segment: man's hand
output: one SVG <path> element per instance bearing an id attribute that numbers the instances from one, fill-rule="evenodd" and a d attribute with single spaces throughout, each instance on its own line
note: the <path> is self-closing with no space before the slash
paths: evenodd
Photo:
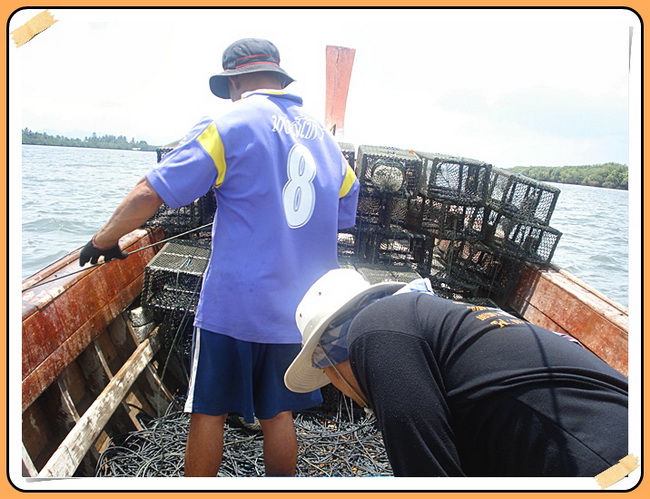
<path id="1" fill-rule="evenodd" d="M 89 260 L 92 265 L 97 264 L 98 258 L 104 256 L 104 263 L 114 259 L 127 259 L 128 253 L 121 251 L 118 244 L 108 249 L 100 249 L 95 246 L 92 239 L 91 239 L 80 252 L 79 261 L 80 266 L 84 266 Z"/>

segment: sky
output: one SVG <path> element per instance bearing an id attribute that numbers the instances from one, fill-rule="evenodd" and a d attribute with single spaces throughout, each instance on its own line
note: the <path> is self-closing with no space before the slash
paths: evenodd
<path id="1" fill-rule="evenodd" d="M 9 46 L 11 126 L 67 136 L 121 135 L 161 146 L 182 138 L 202 117 L 224 114 L 232 104 L 210 94 L 208 77 L 220 72 L 223 49 L 238 38 L 259 37 L 273 41 L 281 52 L 281 65 L 296 81 L 286 89 L 303 97 L 306 109 L 323 120 L 325 105 L 325 46 L 338 45 L 356 49 L 345 120 L 345 134 L 338 139 L 358 145 L 379 145 L 462 156 L 485 161 L 498 167 L 579 165 L 612 162 L 629 164 L 629 103 L 630 25 L 639 33 L 639 18 L 626 9 L 247 9 L 50 9 L 57 22 L 22 47 Z M 11 19 L 10 32 L 43 9 L 17 11 Z"/>

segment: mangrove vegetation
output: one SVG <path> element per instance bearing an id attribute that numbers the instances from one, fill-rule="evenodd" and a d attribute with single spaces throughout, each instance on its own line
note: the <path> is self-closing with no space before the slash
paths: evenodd
<path id="1" fill-rule="evenodd" d="M 612 162 L 595 165 L 551 167 L 534 166 L 526 167 L 514 167 L 507 170 L 518 173 L 533 179 L 546 182 L 552 182 L 627 190 L 628 188 L 628 166 Z"/>
<path id="2" fill-rule="evenodd" d="M 154 145 L 150 145 L 144 140 L 137 141 L 132 137 L 129 141 L 126 136 L 105 135 L 99 136 L 93 132 L 92 135 L 83 139 L 75 138 L 69 138 L 58 135 L 54 136 L 41 132 L 33 132 L 28 127 L 22 130 L 22 144 L 61 146 L 109 149 L 154 151 L 159 147 Z"/>

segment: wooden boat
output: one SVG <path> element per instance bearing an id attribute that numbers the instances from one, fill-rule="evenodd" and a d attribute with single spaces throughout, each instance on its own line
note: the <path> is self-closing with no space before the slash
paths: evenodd
<path id="1" fill-rule="evenodd" d="M 116 265 L 106 264 L 78 274 L 78 250 L 25 281 L 23 287 L 28 288 L 42 280 L 74 274 L 68 277 L 23 292 L 22 395 L 23 423 L 23 469 L 25 476 L 71 476 L 79 469 L 81 473 L 92 476 L 95 472 L 93 462 L 110 435 L 140 427 L 134 414 L 133 405 L 149 409 L 157 405 L 161 396 L 171 400 L 171 395 L 161 382 L 152 363 L 159 346 L 155 328 L 146 338 L 138 337 L 125 311 L 141 295 L 145 266 L 157 250 L 153 247 L 132 255 Z M 138 230 L 125 237 L 121 243 L 128 252 L 146 246 L 160 239 L 162 230 Z"/>
<path id="2" fill-rule="evenodd" d="M 168 354 L 161 355 L 160 331 L 165 325 L 148 318 L 142 307 L 147 268 L 161 248 L 160 242 L 169 235 L 159 226 L 135 230 L 122 239 L 121 246 L 133 254 L 124 260 L 118 260 L 80 272 L 77 250 L 23 282 L 22 334 L 22 393 L 23 475 L 31 477 L 93 476 L 98 457 L 112 436 L 142 428 L 141 413 L 159 414 L 185 387 L 182 374 L 167 366 Z M 570 274 L 554 266 L 524 263 L 504 294 L 489 296 L 497 305 L 544 327 L 573 335 L 586 347 L 626 376 L 628 367 L 627 309 L 592 289 Z M 348 49 L 328 48 L 328 74 L 335 89 L 347 88 L 353 56 Z M 367 258 L 359 260 L 341 258 L 362 271 L 378 271 L 406 280 L 418 274 L 408 266 L 394 266 Z M 328 88 L 328 104 L 327 125 L 342 131 L 347 90 L 337 93 Z M 451 245 L 437 240 L 428 253 L 450 254 Z"/>

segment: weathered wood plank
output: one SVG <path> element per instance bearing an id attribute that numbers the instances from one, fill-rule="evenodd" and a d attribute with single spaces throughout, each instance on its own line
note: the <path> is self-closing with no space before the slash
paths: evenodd
<path id="1" fill-rule="evenodd" d="M 161 409 L 167 406 L 174 398 L 173 394 L 170 392 L 160 378 L 152 364 L 150 363 L 147 367 L 145 373 L 150 393 L 145 393 L 148 397 L 149 403 L 156 409 Z M 124 322 L 131 337 L 136 344 L 139 344 L 141 340 L 141 336 L 136 332 L 131 321 L 126 319 Z"/>
<path id="2" fill-rule="evenodd" d="M 97 340 L 93 340 L 93 344 L 94 352 L 99 362 L 108 378 L 111 379 L 113 375 L 111 370 L 100 346 Z"/>
<path id="3" fill-rule="evenodd" d="M 108 384 L 104 390 L 87 411 L 83 414 L 78 422 L 64 440 L 38 475 L 40 477 L 67 477 L 72 476 L 83 458 L 93 444 L 116 409 L 122 402 L 137 378 L 147 366 L 155 353 L 150 340 L 146 339 L 135 351 L 129 359 Z"/>
<path id="4" fill-rule="evenodd" d="M 50 294 L 49 299 L 55 294 L 63 292 L 66 284 L 79 280 L 86 276 L 87 272 L 72 275 L 68 278 L 64 278 L 27 290 L 33 286 L 53 278 L 67 275 L 73 271 L 81 270 L 77 262 L 81 247 L 32 276 L 25 279 L 22 284 L 23 294 L 23 305 L 27 304 L 28 309 L 33 300 L 38 301 L 38 297 L 43 294 Z M 130 252 L 162 239 L 164 234 L 161 228 L 152 229 L 138 229 L 124 236 L 120 241 L 120 246 Z M 134 258 L 137 254 L 130 255 L 129 259 Z M 153 247 L 154 254 L 159 249 Z M 26 316 L 24 308 L 23 319 Z M 140 253 L 147 253 L 147 249 Z"/>
<path id="5" fill-rule="evenodd" d="M 142 426 L 136 417 L 137 412 L 129 405 L 140 401 L 130 392 L 121 403 L 122 406 L 134 426 L 136 430 L 141 430 Z M 98 341 L 94 340 L 93 342 L 94 352 L 98 360 L 109 380 L 113 378 L 113 374 L 108 361 L 104 353 L 104 349 L 100 345 Z M 114 345 L 110 344 L 111 350 L 114 350 Z"/>
<path id="6" fill-rule="evenodd" d="M 64 329 L 64 326 L 57 313 L 55 305 L 52 301 L 48 306 L 43 308 L 41 313 L 33 314 L 23 320 L 22 329 L 23 329 L 22 368 L 22 378 L 24 379 L 48 354 L 56 349 L 58 345 L 54 336 L 50 332 Z"/>
<path id="7" fill-rule="evenodd" d="M 103 327 L 136 297 L 141 292 L 143 279 L 140 277 L 123 291 L 115 300 L 107 304 L 94 316 L 73 333 L 33 370 L 22 380 L 23 410 L 36 399 L 89 344 L 95 338 L 101 333 Z"/>
<path id="8" fill-rule="evenodd" d="M 32 461 L 32 460 L 24 445 L 22 447 L 22 464 L 23 476 L 30 477 L 37 477 L 38 472 Z"/>
<path id="9" fill-rule="evenodd" d="M 36 469 L 43 466 L 47 460 L 41 457 L 52 451 L 49 447 L 52 441 L 57 441 L 57 435 L 55 435 L 50 425 L 51 417 L 50 410 L 47 414 L 39 400 L 39 403 L 32 404 L 27 411 L 23 411 L 22 422 L 22 439 L 23 445 Z M 62 426 L 65 426 L 65 421 Z"/>
<path id="10" fill-rule="evenodd" d="M 68 388 L 67 384 L 64 379 L 60 378 L 57 381 L 61 395 L 61 405 L 75 423 L 79 421 L 80 417 L 70 394 Z"/>

